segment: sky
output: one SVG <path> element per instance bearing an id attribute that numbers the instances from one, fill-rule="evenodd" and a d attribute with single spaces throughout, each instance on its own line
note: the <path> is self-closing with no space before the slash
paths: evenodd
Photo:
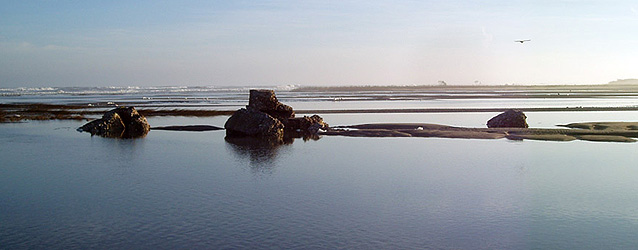
<path id="1" fill-rule="evenodd" d="M 541 84 L 603 84 L 617 79 L 638 78 L 638 1 L 553 0 L 502 1 L 408 0 L 381 1 L 377 0 L 304 1 L 290 0 L 252 1 L 181 0 L 177 1 L 144 0 L 138 1 L 44 0 L 40 1 L 4 0 L 0 9 L 0 87 L 92 86 L 272 86 L 293 84 L 309 86 L 364 85 L 432 85 L 444 81 L 450 85 Z M 520 39 L 532 40 L 521 44 L 513 41 Z"/>

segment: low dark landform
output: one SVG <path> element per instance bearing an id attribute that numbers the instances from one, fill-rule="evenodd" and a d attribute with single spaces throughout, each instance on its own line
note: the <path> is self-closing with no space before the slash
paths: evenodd
<path id="1" fill-rule="evenodd" d="M 624 85 L 629 86 L 633 85 L 638 86 L 638 79 L 617 79 L 619 80 L 612 81 L 607 84 L 612 85 Z"/>

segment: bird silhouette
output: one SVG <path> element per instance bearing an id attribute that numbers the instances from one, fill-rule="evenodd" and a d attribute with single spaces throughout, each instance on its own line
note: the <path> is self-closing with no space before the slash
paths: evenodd
<path id="1" fill-rule="evenodd" d="M 518 42 L 522 44 L 522 43 L 526 42 L 531 41 L 530 39 L 526 39 L 524 40 L 515 40 L 515 42 Z"/>

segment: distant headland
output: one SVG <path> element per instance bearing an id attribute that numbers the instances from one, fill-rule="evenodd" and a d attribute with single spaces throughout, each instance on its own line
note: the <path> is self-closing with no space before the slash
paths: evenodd
<path id="1" fill-rule="evenodd" d="M 612 81 L 607 84 L 614 85 L 638 85 L 638 79 L 617 79 L 619 80 Z"/>

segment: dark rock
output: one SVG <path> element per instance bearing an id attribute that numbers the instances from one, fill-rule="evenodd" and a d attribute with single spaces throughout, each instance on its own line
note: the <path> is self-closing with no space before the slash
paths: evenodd
<path id="1" fill-rule="evenodd" d="M 526 122 L 526 115 L 522 111 L 510 109 L 490 119 L 487 123 L 487 128 L 528 128 L 528 124 Z"/>
<path id="2" fill-rule="evenodd" d="M 89 122 L 77 130 L 91 133 L 91 135 L 97 135 L 105 137 L 120 138 L 133 138 L 145 136 L 150 130 L 150 126 L 145 117 L 141 116 L 135 109 L 134 107 L 119 107 L 105 113 L 102 118 Z"/>
<path id="3" fill-rule="evenodd" d="M 292 108 L 279 102 L 276 97 L 274 91 L 270 90 L 251 90 L 250 93 L 249 103 L 246 107 L 235 112 L 227 121 L 225 125 L 227 137 L 257 137 L 262 139 L 267 138 L 275 138 L 280 142 L 292 141 L 293 138 L 318 139 L 318 132 L 322 129 L 328 129 L 328 124 L 324 123 L 322 118 L 316 115 L 309 117 L 296 118 Z"/>
<path id="4" fill-rule="evenodd" d="M 306 116 L 299 118 L 293 118 L 287 119 L 284 123 L 286 131 L 306 131 L 310 133 L 315 134 L 321 129 L 327 129 L 329 126 L 325 123 L 321 117 L 317 115 L 314 115 L 310 117 Z"/>
<path id="5" fill-rule="evenodd" d="M 310 117 L 306 116 L 299 118 L 291 118 L 284 121 L 284 125 L 285 139 L 296 138 L 303 138 L 304 141 L 311 140 L 319 140 L 319 130 L 326 130 L 329 128 L 328 124 L 324 123 L 322 118 L 318 115 L 314 115 Z"/>
<path id="6" fill-rule="evenodd" d="M 248 109 L 242 108 L 235 112 L 225 123 L 224 127 L 228 136 L 244 136 L 263 137 L 283 139 L 283 131 L 284 125 L 278 120 L 263 112 L 252 109 Z"/>
<path id="7" fill-rule="evenodd" d="M 250 90 L 249 105 L 245 108 L 264 112 L 281 121 L 287 119 L 295 117 L 292 107 L 281 103 L 278 101 L 273 90 Z"/>

